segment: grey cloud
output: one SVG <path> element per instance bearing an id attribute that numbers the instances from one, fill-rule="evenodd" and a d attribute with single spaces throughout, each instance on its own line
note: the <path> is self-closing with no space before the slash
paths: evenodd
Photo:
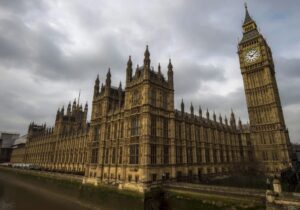
<path id="1" fill-rule="evenodd" d="M 203 82 L 217 81 L 221 81 L 220 82 L 225 80 L 225 70 L 209 65 L 203 65 L 195 63 L 182 62 L 182 63 L 177 64 L 175 67 L 174 74 L 175 88 L 176 94 L 188 96 L 186 95 L 192 95 L 199 90 L 202 86 Z"/>
<path id="2" fill-rule="evenodd" d="M 237 67 L 231 64 L 232 60 L 238 61 L 236 54 L 237 39 L 242 33 L 241 26 L 244 16 L 243 2 L 238 0 L 212 1 L 199 0 L 185 1 L 131 1 L 130 3 L 116 0 L 84 3 L 79 0 L 70 2 L 62 1 L 53 2 L 32 0 L 16 2 L 5 0 L 0 2 L 0 91 L 0 129 L 13 129 L 25 132 L 28 124 L 31 120 L 52 123 L 57 108 L 77 96 L 80 88 L 82 92 L 82 97 L 91 104 L 93 84 L 98 72 L 103 83 L 108 67 L 111 67 L 113 84 L 118 85 L 119 81 L 125 81 L 125 71 L 128 55 L 132 55 L 134 65 L 142 63 L 146 43 L 150 46 L 152 65 L 156 66 L 160 61 L 165 74 L 168 58 L 171 57 L 174 66 L 176 107 L 183 97 L 188 108 L 191 100 L 196 107 L 199 103 L 203 108 L 229 115 L 231 106 L 238 116 L 242 117 L 243 121 L 247 121 L 247 113 L 243 88 L 237 83 L 226 96 L 206 88 L 208 84 L 223 84 L 231 84 L 236 81 Z M 283 2 L 279 0 L 269 1 L 252 0 L 248 6 L 250 11 L 271 46 L 276 63 L 277 79 L 287 123 L 293 138 L 298 136 L 299 121 L 294 116 L 298 115 L 293 107 L 300 107 L 299 94 L 299 84 L 299 55 L 298 51 L 300 30 L 297 26 L 300 16 L 298 12 L 300 6 L 299 2 L 288 0 Z M 11 80 L 14 73 L 19 80 Z M 293 59 L 289 56 L 289 51 L 293 51 Z M 220 61 L 224 59 L 224 67 Z M 23 74 L 27 77 L 22 80 Z"/>
<path id="3" fill-rule="evenodd" d="M 47 7 L 46 6 L 45 2 L 41 0 L 35 0 L 17 1 L 4 0 L 0 2 L 0 10 L 7 11 L 11 11 L 11 12 L 23 15 L 26 13 L 31 12 L 34 10 L 41 10 L 45 11 Z"/>
<path id="4" fill-rule="evenodd" d="M 300 59 L 292 59 L 280 58 L 280 57 L 276 59 L 276 73 L 279 90 L 283 106 L 284 105 L 285 106 L 297 104 L 300 104 L 300 91 L 298 91 L 300 88 Z"/>

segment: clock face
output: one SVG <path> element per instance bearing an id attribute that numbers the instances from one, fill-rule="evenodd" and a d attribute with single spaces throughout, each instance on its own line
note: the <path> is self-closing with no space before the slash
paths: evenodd
<path id="1" fill-rule="evenodd" d="M 246 51 L 245 60 L 246 62 L 251 63 L 255 61 L 260 57 L 260 53 L 258 49 L 253 49 L 249 50 L 247 53 Z"/>

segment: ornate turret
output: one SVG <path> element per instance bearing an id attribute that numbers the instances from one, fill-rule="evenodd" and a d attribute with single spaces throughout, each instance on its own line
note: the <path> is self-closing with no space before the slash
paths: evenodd
<path id="1" fill-rule="evenodd" d="M 173 66 L 171 62 L 171 59 L 169 59 L 168 70 L 168 82 L 171 87 L 173 87 L 174 83 L 173 85 L 174 82 L 173 81 Z"/>
<path id="2" fill-rule="evenodd" d="M 236 123 L 235 116 L 233 112 L 233 110 L 231 110 L 230 124 L 232 128 L 236 129 Z"/>
<path id="3" fill-rule="evenodd" d="M 84 112 L 88 112 L 88 102 L 86 102 L 84 110 Z"/>
<path id="4" fill-rule="evenodd" d="M 194 115 L 194 108 L 192 102 L 190 108 L 191 115 Z"/>
<path id="5" fill-rule="evenodd" d="M 62 117 L 63 115 L 64 117 L 64 106 L 63 106 L 60 113 Z"/>
<path id="6" fill-rule="evenodd" d="M 122 84 L 120 80 L 118 91 L 118 95 L 119 105 L 119 109 L 121 107 L 122 103 Z"/>
<path id="7" fill-rule="evenodd" d="M 202 119 L 202 109 L 200 105 L 199 108 L 199 115 Z"/>
<path id="8" fill-rule="evenodd" d="M 222 125 L 223 123 L 223 122 L 221 114 L 219 116 L 219 121 Z"/>
<path id="9" fill-rule="evenodd" d="M 104 86 L 102 82 L 101 85 L 101 92 L 104 91 Z"/>
<path id="10" fill-rule="evenodd" d="M 183 98 L 181 104 L 181 110 L 183 116 L 184 113 L 184 103 Z"/>
<path id="11" fill-rule="evenodd" d="M 72 107 L 72 111 L 73 113 L 76 109 L 76 99 L 74 99 Z"/>
<path id="12" fill-rule="evenodd" d="M 239 125 L 239 129 L 242 130 L 243 130 L 242 122 L 240 118 L 239 119 L 238 123 Z"/>
<path id="13" fill-rule="evenodd" d="M 71 114 L 71 102 L 69 102 L 67 109 L 67 115 L 70 116 Z"/>
<path id="14" fill-rule="evenodd" d="M 88 109 L 88 103 L 87 101 L 84 108 L 83 121 L 84 126 L 86 124 Z"/>
<path id="15" fill-rule="evenodd" d="M 60 117 L 60 109 L 58 108 L 56 116 L 56 121 L 58 121 Z"/>
<path id="16" fill-rule="evenodd" d="M 144 68 L 146 69 L 150 69 L 150 61 L 151 63 L 150 57 L 150 53 L 148 48 L 148 44 L 146 47 L 146 49 L 144 55 Z"/>
<path id="17" fill-rule="evenodd" d="M 247 5 L 245 2 L 245 17 L 243 25 L 250 24 L 248 23 L 254 22 L 252 18 L 249 14 Z"/>
<path id="18" fill-rule="evenodd" d="M 207 108 L 206 117 L 208 119 L 210 119 L 209 112 Z"/>
<path id="19" fill-rule="evenodd" d="M 226 114 L 225 117 L 225 125 L 228 126 L 228 120 Z"/>
<path id="20" fill-rule="evenodd" d="M 131 57 L 130 55 L 127 63 L 126 76 L 126 83 L 130 82 L 132 78 L 132 64 Z"/>
<path id="21" fill-rule="evenodd" d="M 255 36 L 259 34 L 259 32 L 257 30 L 257 26 L 255 22 L 249 14 L 247 6 L 247 4 L 245 4 L 245 17 L 243 25 L 243 28 L 244 36 L 242 41 L 244 41 L 249 38 Z M 252 32 L 250 33 L 247 32 Z"/>
<path id="22" fill-rule="evenodd" d="M 159 62 L 158 67 L 158 74 L 161 75 L 161 66 Z"/>
<path id="23" fill-rule="evenodd" d="M 216 115 L 214 110 L 213 115 L 213 119 L 215 123 L 216 121 Z"/>
<path id="24" fill-rule="evenodd" d="M 97 77 L 95 81 L 94 90 L 94 99 L 99 93 L 99 83 L 100 85 L 99 75 L 97 75 Z"/>
<path id="25" fill-rule="evenodd" d="M 111 76 L 110 69 L 109 67 L 108 72 L 106 76 L 106 88 L 110 88 L 111 86 Z"/>

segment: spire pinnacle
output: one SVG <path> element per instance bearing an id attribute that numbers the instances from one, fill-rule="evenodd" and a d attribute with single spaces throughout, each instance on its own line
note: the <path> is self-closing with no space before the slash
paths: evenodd
<path id="1" fill-rule="evenodd" d="M 253 22 L 253 20 L 249 14 L 247 4 L 245 1 L 245 19 L 243 24 L 245 25 L 246 24 L 250 22 Z"/>
<path id="2" fill-rule="evenodd" d="M 202 117 L 202 109 L 200 105 L 199 108 L 199 116 Z"/>
<path id="3" fill-rule="evenodd" d="M 146 49 L 144 55 L 144 66 L 150 68 L 150 53 L 148 47 L 148 45 L 146 45 Z"/>
<path id="4" fill-rule="evenodd" d="M 172 62 L 171 64 L 171 59 L 169 59 L 168 70 L 171 71 L 172 71 L 173 67 Z"/>
<path id="5" fill-rule="evenodd" d="M 100 81 L 99 78 L 99 74 L 97 74 L 97 77 L 95 81 L 95 85 L 98 86 L 99 86 Z"/>
<path id="6" fill-rule="evenodd" d="M 132 62 L 131 57 L 130 55 L 127 63 L 127 66 L 130 67 L 132 66 Z"/>
<path id="7" fill-rule="evenodd" d="M 190 110 L 192 115 L 194 115 L 194 108 L 192 103 L 191 101 Z"/>
<path id="8" fill-rule="evenodd" d="M 111 76 L 110 69 L 109 67 L 108 72 L 106 78 L 106 86 L 109 87 L 111 86 Z"/>
<path id="9" fill-rule="evenodd" d="M 161 66 L 159 62 L 158 67 L 158 72 L 161 73 Z"/>

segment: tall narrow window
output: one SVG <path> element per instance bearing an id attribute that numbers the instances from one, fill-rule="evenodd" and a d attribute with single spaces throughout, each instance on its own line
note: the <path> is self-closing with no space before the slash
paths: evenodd
<path id="1" fill-rule="evenodd" d="M 110 139 L 110 135 L 111 129 L 110 130 L 111 127 L 109 123 L 107 127 L 106 140 Z"/>
<path id="2" fill-rule="evenodd" d="M 200 147 L 197 147 L 197 151 L 196 149 L 197 153 L 196 152 L 197 157 L 197 163 L 201 163 L 202 162 L 202 158 L 201 149 Z"/>
<path id="3" fill-rule="evenodd" d="M 209 149 L 205 149 L 205 162 L 208 163 L 210 162 L 210 153 Z"/>
<path id="4" fill-rule="evenodd" d="M 179 124 L 177 121 L 175 124 L 175 136 L 177 139 L 180 138 L 179 135 Z"/>
<path id="5" fill-rule="evenodd" d="M 105 150 L 105 164 L 108 164 L 109 156 L 109 150 L 107 147 Z"/>
<path id="6" fill-rule="evenodd" d="M 150 163 L 152 164 L 156 164 L 156 150 L 157 148 L 155 144 L 151 144 L 150 147 Z"/>
<path id="7" fill-rule="evenodd" d="M 182 163 L 182 147 L 180 146 L 176 146 L 176 163 Z"/>
<path id="8" fill-rule="evenodd" d="M 118 126 L 116 122 L 114 125 L 114 139 L 117 139 L 118 130 Z"/>
<path id="9" fill-rule="evenodd" d="M 167 145 L 166 144 L 163 148 L 163 160 L 164 164 L 169 164 L 169 146 Z"/>
<path id="10" fill-rule="evenodd" d="M 91 163 L 97 163 L 98 157 L 98 148 L 93 148 L 92 151 L 91 159 Z"/>
<path id="11" fill-rule="evenodd" d="M 139 118 L 137 117 L 133 117 L 131 121 L 131 136 L 135 136 L 139 135 Z"/>
<path id="12" fill-rule="evenodd" d="M 156 91 L 157 90 L 153 89 L 151 91 L 151 104 L 154 106 L 156 106 Z"/>
<path id="13" fill-rule="evenodd" d="M 94 131 L 94 141 L 98 141 L 99 139 L 99 127 L 97 126 L 95 126 Z"/>
<path id="14" fill-rule="evenodd" d="M 140 101 L 140 95 L 138 90 L 136 90 L 133 92 L 132 99 L 132 105 L 135 106 L 139 105 Z"/>
<path id="15" fill-rule="evenodd" d="M 187 163 L 192 163 L 193 162 L 193 158 L 192 147 L 188 147 L 187 150 Z"/>
<path id="16" fill-rule="evenodd" d="M 111 160 L 112 164 L 116 164 L 115 163 L 116 158 L 115 160 L 116 157 L 116 153 L 115 149 L 116 151 L 115 146 L 112 150 L 112 159 Z"/>
<path id="17" fill-rule="evenodd" d="M 166 109 L 168 108 L 168 94 L 167 93 L 163 93 L 163 100 L 162 98 L 163 102 L 163 108 Z"/>
<path id="18" fill-rule="evenodd" d="M 163 136 L 164 138 L 168 138 L 168 120 L 164 118 L 163 121 Z"/>
<path id="19" fill-rule="evenodd" d="M 121 122 L 120 134 L 120 138 L 123 138 L 124 136 L 123 132 L 124 134 L 124 122 Z"/>
<path id="20" fill-rule="evenodd" d="M 134 145 L 130 145 L 130 158 L 129 163 L 132 164 L 138 164 L 139 162 L 139 145 L 137 144 L 132 144 Z"/>
<path id="21" fill-rule="evenodd" d="M 119 149 L 119 164 L 122 164 L 122 160 L 123 150 L 122 152 L 123 148 L 121 146 Z"/>
<path id="22" fill-rule="evenodd" d="M 278 159 L 277 152 L 276 151 L 272 151 L 272 156 L 273 160 L 277 161 Z"/>
<path id="23" fill-rule="evenodd" d="M 151 135 L 155 137 L 156 135 L 156 127 L 157 129 L 156 124 L 156 116 L 152 115 L 151 118 Z"/>

